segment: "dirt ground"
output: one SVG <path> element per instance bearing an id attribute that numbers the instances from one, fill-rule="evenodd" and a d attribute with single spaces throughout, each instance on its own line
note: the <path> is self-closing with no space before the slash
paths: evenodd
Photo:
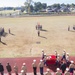
<path id="1" fill-rule="evenodd" d="M 75 16 L 50 16 L 48 17 L 29 17 L 13 18 L 0 18 L 0 27 L 4 27 L 5 31 L 6 32 L 8 33 L 7 36 L 6 37 L 2 37 L 2 43 L 0 43 L 0 58 L 13 57 L 32 57 L 41 56 L 42 50 L 43 48 L 44 50 L 47 55 L 52 54 L 54 54 L 55 49 L 59 54 L 62 54 L 63 50 L 65 49 L 66 52 L 70 53 L 70 55 L 74 56 L 75 54 L 75 31 L 73 30 L 73 26 L 75 23 Z M 35 27 L 37 23 L 38 21 L 43 27 L 43 31 L 40 32 L 40 37 L 38 37 L 36 28 Z M 11 34 L 9 34 L 8 31 L 9 27 L 11 31 Z M 70 31 L 68 31 L 68 26 L 70 26 Z"/>

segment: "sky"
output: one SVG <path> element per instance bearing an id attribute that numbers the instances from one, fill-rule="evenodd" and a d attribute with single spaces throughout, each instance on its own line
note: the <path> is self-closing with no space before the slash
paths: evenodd
<path id="1" fill-rule="evenodd" d="M 27 0 L 0 0 L 0 7 L 12 7 L 23 6 L 25 1 Z M 40 1 L 42 3 L 47 3 L 47 5 L 51 5 L 55 3 L 60 3 L 60 4 L 64 3 L 65 4 L 69 4 L 74 3 L 75 5 L 75 0 L 34 0 L 32 1 L 36 2 Z"/>

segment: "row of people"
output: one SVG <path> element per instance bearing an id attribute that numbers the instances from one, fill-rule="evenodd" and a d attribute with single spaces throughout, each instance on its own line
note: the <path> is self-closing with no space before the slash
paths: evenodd
<path id="1" fill-rule="evenodd" d="M 60 68 L 57 68 L 57 72 L 55 72 L 56 75 L 61 75 L 61 74 L 68 75 L 72 74 L 73 75 L 73 73 L 75 74 L 75 71 L 74 71 L 75 70 L 75 64 L 74 64 L 74 61 L 71 61 L 71 63 L 70 66 L 67 68 L 67 67 L 65 67 L 65 65 L 61 65 L 61 67 Z M 39 62 L 39 70 L 40 70 L 40 75 L 44 75 L 44 72 L 43 69 L 44 69 L 44 63 L 43 60 L 40 60 L 40 62 Z M 34 75 L 37 75 L 37 67 L 38 67 L 36 60 L 33 60 L 32 67 L 33 67 L 33 73 L 34 73 Z M 26 75 L 27 74 L 27 68 L 25 63 L 23 63 L 22 67 L 21 67 L 21 75 Z M 12 69 L 9 63 L 7 63 L 6 68 L 9 74 L 9 75 L 11 75 L 11 71 L 12 71 Z M 1 75 L 4 75 L 4 68 L 3 65 L 0 63 L 0 73 L 1 73 Z M 14 71 L 16 75 L 18 75 L 18 67 L 16 63 L 14 67 Z M 51 75 L 50 70 L 49 69 L 47 69 L 47 72 L 45 73 L 45 75 Z M 66 74 L 66 69 L 68 69 L 68 71 L 67 72 L 71 74 Z M 65 62 L 62 63 L 65 64 Z M 59 70 L 61 70 L 60 72 Z M 59 74 L 60 73 L 60 74 Z"/>

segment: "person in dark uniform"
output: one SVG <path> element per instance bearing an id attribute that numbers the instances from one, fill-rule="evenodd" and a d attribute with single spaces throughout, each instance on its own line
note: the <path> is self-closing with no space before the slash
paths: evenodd
<path id="1" fill-rule="evenodd" d="M 63 53 L 61 60 L 63 60 L 61 61 L 66 60 L 66 52 L 64 50 Z"/>
<path id="2" fill-rule="evenodd" d="M 66 63 L 63 59 L 63 63 L 61 64 L 60 68 L 62 71 L 62 73 L 64 73 L 66 69 Z"/>
<path id="3" fill-rule="evenodd" d="M 12 69 L 9 63 L 8 62 L 6 66 L 7 72 L 10 74 L 8 75 L 12 75 L 11 74 Z"/>
<path id="4" fill-rule="evenodd" d="M 4 68 L 2 64 L 0 62 L 0 71 L 1 75 L 4 75 Z"/>

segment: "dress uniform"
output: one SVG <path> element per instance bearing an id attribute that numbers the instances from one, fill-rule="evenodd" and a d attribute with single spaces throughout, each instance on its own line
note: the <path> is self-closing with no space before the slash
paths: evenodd
<path id="1" fill-rule="evenodd" d="M 21 69 L 22 73 L 25 75 L 26 75 L 27 71 L 27 68 L 25 63 L 23 63 L 23 65 Z"/>
<path id="2" fill-rule="evenodd" d="M 36 60 L 33 60 L 32 66 L 33 68 L 34 75 L 37 75 L 37 67 Z"/>
<path id="3" fill-rule="evenodd" d="M 39 66 L 40 70 L 40 74 L 43 75 L 43 72 L 44 64 L 43 60 L 40 60 Z"/>

